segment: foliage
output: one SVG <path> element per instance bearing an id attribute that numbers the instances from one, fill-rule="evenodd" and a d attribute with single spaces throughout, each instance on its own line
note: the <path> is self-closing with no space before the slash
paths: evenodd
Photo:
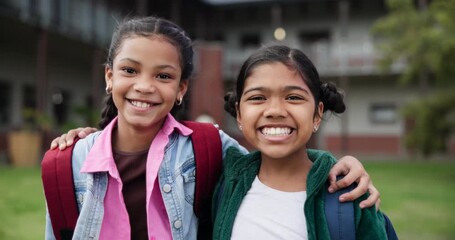
<path id="1" fill-rule="evenodd" d="M 69 116 L 66 121 L 60 124 L 56 123 L 58 122 L 54 117 L 34 108 L 25 108 L 22 110 L 23 124 L 17 129 L 28 131 L 41 131 L 48 132 L 54 130 L 61 132 L 66 132 L 72 129 L 77 128 L 81 126 L 91 126 L 96 127 L 100 119 L 99 111 L 90 106 L 80 105 L 71 109 Z"/>
<path id="2" fill-rule="evenodd" d="M 441 93 L 432 95 L 424 99 L 420 100 L 408 105 L 404 112 L 406 116 L 413 116 L 415 120 L 414 125 L 415 130 L 410 132 L 406 137 L 406 145 L 412 149 L 417 149 L 425 155 L 430 155 L 432 152 L 439 151 L 443 152 L 447 150 L 447 141 L 451 136 L 455 127 L 455 113 L 453 109 L 455 105 L 455 93 L 446 91 Z"/>
<path id="3" fill-rule="evenodd" d="M 71 116 L 65 123 L 60 126 L 59 131 L 62 132 L 68 132 L 69 130 L 77 128 L 81 126 L 86 126 L 97 127 L 100 120 L 100 115 L 99 110 L 95 109 L 90 106 L 80 105 L 78 105 L 73 108 L 70 115 Z"/>
<path id="4" fill-rule="evenodd" d="M 406 66 L 401 76 L 401 83 L 406 84 L 428 82 L 428 86 L 421 84 L 422 92 L 427 94 L 422 94 L 421 98 L 407 106 L 404 112 L 406 118 L 415 120 L 415 126 L 406 138 L 408 146 L 419 151 L 425 155 L 431 154 L 446 149 L 446 144 L 455 129 L 454 119 L 455 113 L 454 101 L 455 91 L 455 82 L 453 78 L 455 74 L 455 1 L 448 0 L 418 1 L 423 3 L 428 2 L 427 6 L 415 6 L 415 0 L 388 0 L 389 14 L 375 22 L 372 31 L 378 40 L 377 45 L 382 57 L 380 63 L 383 70 L 388 70 L 396 61 L 404 61 Z"/>
<path id="5" fill-rule="evenodd" d="M 23 108 L 22 113 L 24 121 L 24 130 L 41 131 L 46 131 L 51 129 L 53 125 L 53 121 L 51 117 L 50 117 L 44 113 L 34 108 Z"/>

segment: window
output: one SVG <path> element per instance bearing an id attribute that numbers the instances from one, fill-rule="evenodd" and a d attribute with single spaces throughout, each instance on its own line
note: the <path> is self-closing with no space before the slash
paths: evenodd
<path id="1" fill-rule="evenodd" d="M 25 85 L 22 90 L 23 92 L 22 97 L 23 95 L 23 104 L 22 109 L 27 111 L 28 112 L 34 110 L 36 110 L 37 106 L 36 99 L 36 88 L 33 86 L 29 85 Z M 36 119 L 31 115 L 27 114 L 23 116 L 25 118 L 22 120 L 28 124 L 35 124 Z"/>
<path id="2" fill-rule="evenodd" d="M 57 89 L 52 94 L 52 98 L 51 96 L 52 101 L 53 111 L 57 124 L 61 126 L 68 120 L 69 108 L 70 110 L 69 103 L 70 96 L 69 92 L 63 90 Z M 86 105 L 89 106 L 93 106 L 90 104 Z"/>
<path id="3" fill-rule="evenodd" d="M 330 34 L 328 30 L 319 30 L 317 31 L 301 31 L 298 36 L 301 46 L 302 51 L 312 60 L 315 65 L 319 67 L 330 62 L 330 44 L 329 42 Z"/>
<path id="4" fill-rule="evenodd" d="M 9 120 L 9 116 L 11 99 L 11 94 L 10 94 L 12 90 L 10 84 L 5 82 L 0 82 L 0 125 L 8 124 Z"/>
<path id="5" fill-rule="evenodd" d="M 225 37 L 223 33 L 219 32 L 218 32 L 214 34 L 213 34 L 209 40 L 220 42 L 224 42 L 225 41 Z"/>
<path id="6" fill-rule="evenodd" d="M 255 48 L 259 46 L 261 41 L 260 38 L 259 34 L 253 34 L 249 33 L 251 34 L 246 34 L 242 35 L 240 40 L 240 44 L 242 48 L 254 47 Z"/>
<path id="7" fill-rule="evenodd" d="M 388 124 L 393 123 L 397 121 L 397 107 L 395 104 L 391 103 L 377 103 L 372 105 L 371 104 L 369 113 L 371 122 L 376 123 L 384 124 Z"/>
<path id="8" fill-rule="evenodd" d="M 319 31 L 303 31 L 299 33 L 299 37 L 300 41 L 305 42 L 316 42 L 322 40 L 328 40 L 329 38 L 329 31 L 323 30 Z"/>
<path id="9" fill-rule="evenodd" d="M 35 86 L 27 85 L 25 85 L 22 90 L 23 92 L 23 107 L 25 108 L 36 109 L 37 106 L 36 101 L 36 90 Z"/>

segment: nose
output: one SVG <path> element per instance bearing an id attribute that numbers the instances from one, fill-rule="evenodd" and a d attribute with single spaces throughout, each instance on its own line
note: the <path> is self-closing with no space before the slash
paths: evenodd
<path id="1" fill-rule="evenodd" d="M 137 78 L 135 83 L 134 86 L 134 90 L 143 94 L 146 94 L 155 92 L 156 88 L 156 84 L 155 79 L 151 78 L 153 77 L 145 76 L 144 75 Z"/>
<path id="2" fill-rule="evenodd" d="M 274 118 L 285 117 L 287 116 L 287 112 L 284 103 L 280 99 L 274 98 L 272 98 L 268 100 L 266 107 L 264 111 L 264 116 L 268 118 Z"/>

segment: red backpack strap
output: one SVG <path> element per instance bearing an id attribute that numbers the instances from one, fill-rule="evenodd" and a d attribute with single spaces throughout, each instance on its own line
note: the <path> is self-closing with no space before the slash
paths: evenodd
<path id="1" fill-rule="evenodd" d="M 211 209 L 212 195 L 216 184 L 221 174 L 222 158 L 222 144 L 218 129 L 212 123 L 204 123 L 185 121 L 182 123 L 193 130 L 191 137 L 192 141 L 195 158 L 196 168 L 196 176 L 195 197 L 193 207 L 195 213 L 199 220 L 198 239 L 211 239 L 212 228 L 211 213 Z"/>
<path id="2" fill-rule="evenodd" d="M 53 150 L 48 150 L 45 154 L 41 164 L 42 170 L 42 178 L 45 196 L 54 234 L 57 240 L 71 239 L 74 231 L 79 213 L 77 206 L 74 187 L 72 169 L 72 152 L 76 142 L 79 139 L 75 139 L 75 142 L 64 150 L 60 151 L 58 148 Z"/>

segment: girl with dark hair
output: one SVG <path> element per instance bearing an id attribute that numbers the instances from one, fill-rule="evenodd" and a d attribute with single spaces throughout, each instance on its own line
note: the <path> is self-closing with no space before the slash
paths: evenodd
<path id="1" fill-rule="evenodd" d="M 301 51 L 284 46 L 272 46 L 261 49 L 246 60 L 241 69 L 237 79 L 236 92 L 229 93 L 226 97 L 225 109 L 237 119 L 238 126 L 245 138 L 257 151 L 246 155 L 234 148 L 228 149 L 228 153 L 224 161 L 223 173 L 214 199 L 216 207 L 213 239 L 330 239 L 328 228 L 324 214 L 325 183 L 330 170 L 337 160 L 328 152 L 309 150 L 307 144 L 312 134 L 316 132 L 320 126 L 325 111 L 340 113 L 346 111 L 342 95 L 333 84 L 321 82 L 316 69 L 308 58 Z M 361 209 L 355 204 L 356 239 L 387 239 L 383 215 L 373 207 Z M 357 203 L 366 198 L 367 194 L 354 201 Z"/>
<path id="2" fill-rule="evenodd" d="M 192 131 L 174 119 L 170 113 L 175 108 L 182 104 L 182 100 L 187 90 L 189 80 L 193 70 L 193 52 L 191 40 L 180 27 L 169 21 L 153 17 L 130 19 L 120 24 L 113 35 L 105 66 L 105 75 L 107 98 L 100 125 L 103 130 L 78 141 L 72 153 L 73 175 L 77 201 L 80 213 L 72 239 L 196 239 L 198 222 L 194 214 L 191 200 L 194 194 L 194 165 L 192 145 L 189 136 Z M 242 152 L 247 151 L 234 140 L 220 131 L 223 149 L 232 146 Z M 47 217 L 46 238 L 53 239 L 52 224 Z"/>
<path id="3" fill-rule="evenodd" d="M 105 75 L 107 98 L 100 125 L 103 130 L 93 133 L 97 129 L 89 128 L 72 130 L 53 141 L 50 147 L 63 149 L 73 143 L 76 135 L 83 138 L 76 143 L 72 154 L 73 176 L 77 200 L 80 213 L 74 233 L 74 239 L 197 239 L 198 220 L 193 211 L 195 165 L 192 144 L 190 137 L 192 131 L 174 119 L 171 112 L 182 103 L 193 68 L 192 60 L 193 54 L 191 41 L 180 27 L 166 20 L 153 17 L 145 17 L 127 20 L 119 25 L 112 38 L 105 69 Z M 364 206 L 371 206 L 378 202 L 379 195 L 359 161 L 351 157 L 344 157 L 335 165 L 330 174 L 331 186 L 334 190 L 357 181 L 360 185 L 349 193 L 345 193 L 346 200 L 357 198 L 368 190 L 373 193 L 371 197 L 363 201 Z M 243 154 L 248 152 L 233 139 L 220 130 L 223 158 L 230 147 Z M 49 217 L 47 217 L 46 238 L 50 239 L 54 238 Z M 336 182 L 334 177 L 341 173 L 348 174 L 343 180 Z"/>

